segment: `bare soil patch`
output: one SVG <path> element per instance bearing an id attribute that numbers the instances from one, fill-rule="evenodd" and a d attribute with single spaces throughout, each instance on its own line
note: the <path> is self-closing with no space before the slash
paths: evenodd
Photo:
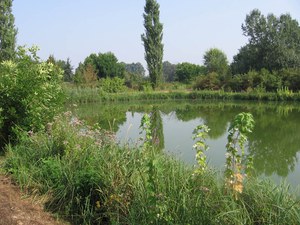
<path id="1" fill-rule="evenodd" d="M 57 220 L 51 214 L 44 211 L 41 203 L 34 199 L 30 197 L 24 197 L 19 189 L 12 181 L 9 177 L 0 174 L 0 225 L 64 225 L 68 224 Z"/>

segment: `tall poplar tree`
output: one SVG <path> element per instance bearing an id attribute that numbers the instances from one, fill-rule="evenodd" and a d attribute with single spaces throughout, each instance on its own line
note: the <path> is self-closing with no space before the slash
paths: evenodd
<path id="1" fill-rule="evenodd" d="M 163 72 L 162 68 L 163 68 L 162 64 L 163 56 L 163 46 L 162 42 L 163 34 L 163 26 L 159 19 L 160 12 L 159 9 L 159 5 L 156 0 L 146 0 L 146 4 L 144 8 L 144 15 L 143 13 L 144 20 L 145 34 L 142 34 L 142 40 L 144 44 L 145 52 L 145 60 L 146 60 L 152 87 L 155 89 L 161 81 Z"/>
<path id="2" fill-rule="evenodd" d="M 12 13 L 12 0 L 0 0 L 0 62 L 4 60 L 8 60 L 13 58 L 15 54 L 16 37 L 17 33 L 17 29 L 15 28 L 14 21 L 14 17 Z"/>

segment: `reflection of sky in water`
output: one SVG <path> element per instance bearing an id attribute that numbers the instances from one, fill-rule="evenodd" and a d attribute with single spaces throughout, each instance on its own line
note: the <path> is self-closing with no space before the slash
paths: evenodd
<path id="1" fill-rule="evenodd" d="M 185 121 L 178 120 L 174 112 L 167 114 L 162 114 L 165 144 L 165 151 L 169 154 L 173 155 L 178 158 L 189 164 L 195 164 L 195 151 L 192 147 L 194 143 L 192 136 L 193 129 L 204 121 L 201 118 Z M 142 116 L 142 113 L 136 113 L 126 112 L 126 122 L 120 126 L 117 133 L 117 137 L 121 144 L 128 143 L 132 146 L 137 145 L 139 137 L 144 137 L 144 135 L 139 135 L 140 131 L 139 127 Z M 209 146 L 209 150 L 206 154 L 210 165 L 218 170 L 224 169 L 225 161 L 225 154 L 226 150 L 225 146 L 227 142 L 227 133 L 226 133 L 215 139 L 208 139 L 207 143 Z M 283 179 L 287 181 L 292 187 L 296 187 L 299 183 L 300 177 L 300 162 L 297 160 L 294 171 L 290 172 L 285 178 L 281 177 L 273 173 L 268 177 L 278 183 Z M 300 159 L 300 152 L 298 152 L 297 159 Z M 264 173 L 261 177 L 267 177 Z"/>

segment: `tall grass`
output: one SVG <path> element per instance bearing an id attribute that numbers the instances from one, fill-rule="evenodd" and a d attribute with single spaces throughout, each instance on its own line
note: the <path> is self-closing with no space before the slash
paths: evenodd
<path id="1" fill-rule="evenodd" d="M 200 91 L 177 90 L 153 91 L 146 92 L 130 91 L 125 92 L 121 93 L 106 93 L 102 92 L 97 88 L 81 87 L 75 88 L 77 87 L 66 86 L 64 89 L 69 102 L 76 103 L 98 102 L 113 101 L 150 100 L 163 100 L 186 99 L 200 99 L 204 100 L 208 99 L 223 100 L 246 100 L 269 101 L 300 101 L 300 92 L 296 92 L 281 90 L 276 91 L 278 92 L 259 92 L 255 91 L 251 92 L 226 92 L 221 90 L 217 91 L 204 90 Z"/>
<path id="2" fill-rule="evenodd" d="M 98 128 L 89 127 L 71 115 L 67 114 L 56 118 L 52 124 L 48 124 L 48 131 L 31 134 L 20 134 L 20 143 L 14 147 L 8 146 L 5 167 L 12 175 L 23 189 L 29 192 L 37 194 L 44 194 L 48 197 L 45 204 L 48 209 L 58 213 L 75 224 L 210 224 L 300 224 L 300 202 L 289 193 L 287 186 L 277 187 L 270 183 L 250 179 L 245 185 L 244 191 L 238 199 L 225 191 L 222 180 L 214 170 L 208 170 L 200 175 L 195 175 L 193 168 L 152 148 L 144 149 L 132 149 L 117 146 L 114 142 L 112 135 Z"/>

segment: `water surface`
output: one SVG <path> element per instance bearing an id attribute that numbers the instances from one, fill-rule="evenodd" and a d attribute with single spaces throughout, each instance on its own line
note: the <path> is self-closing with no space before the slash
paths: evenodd
<path id="1" fill-rule="evenodd" d="M 224 169 L 227 138 L 227 131 L 231 120 L 240 112 L 249 112 L 253 114 L 255 121 L 255 127 L 253 133 L 249 135 L 248 152 L 253 156 L 255 169 L 258 175 L 262 177 L 268 177 L 277 182 L 284 179 L 294 187 L 299 186 L 300 174 L 300 104 L 288 104 L 272 102 L 267 103 L 251 102 L 230 102 L 212 101 L 208 102 L 190 101 L 166 101 L 164 102 L 157 102 L 113 103 L 105 104 L 103 103 L 79 105 L 75 110 L 80 117 L 86 120 L 91 124 L 98 123 L 104 128 L 114 131 L 120 144 L 138 145 L 140 144 L 138 140 L 142 135 L 139 128 L 141 119 L 144 113 L 150 113 L 152 115 L 152 122 L 155 128 L 156 137 L 160 147 L 169 154 L 171 154 L 189 164 L 195 164 L 195 151 L 192 147 L 194 143 L 192 138 L 194 129 L 200 124 L 205 124 L 211 129 L 207 141 L 210 148 L 207 154 L 210 165 L 220 170 Z"/>

